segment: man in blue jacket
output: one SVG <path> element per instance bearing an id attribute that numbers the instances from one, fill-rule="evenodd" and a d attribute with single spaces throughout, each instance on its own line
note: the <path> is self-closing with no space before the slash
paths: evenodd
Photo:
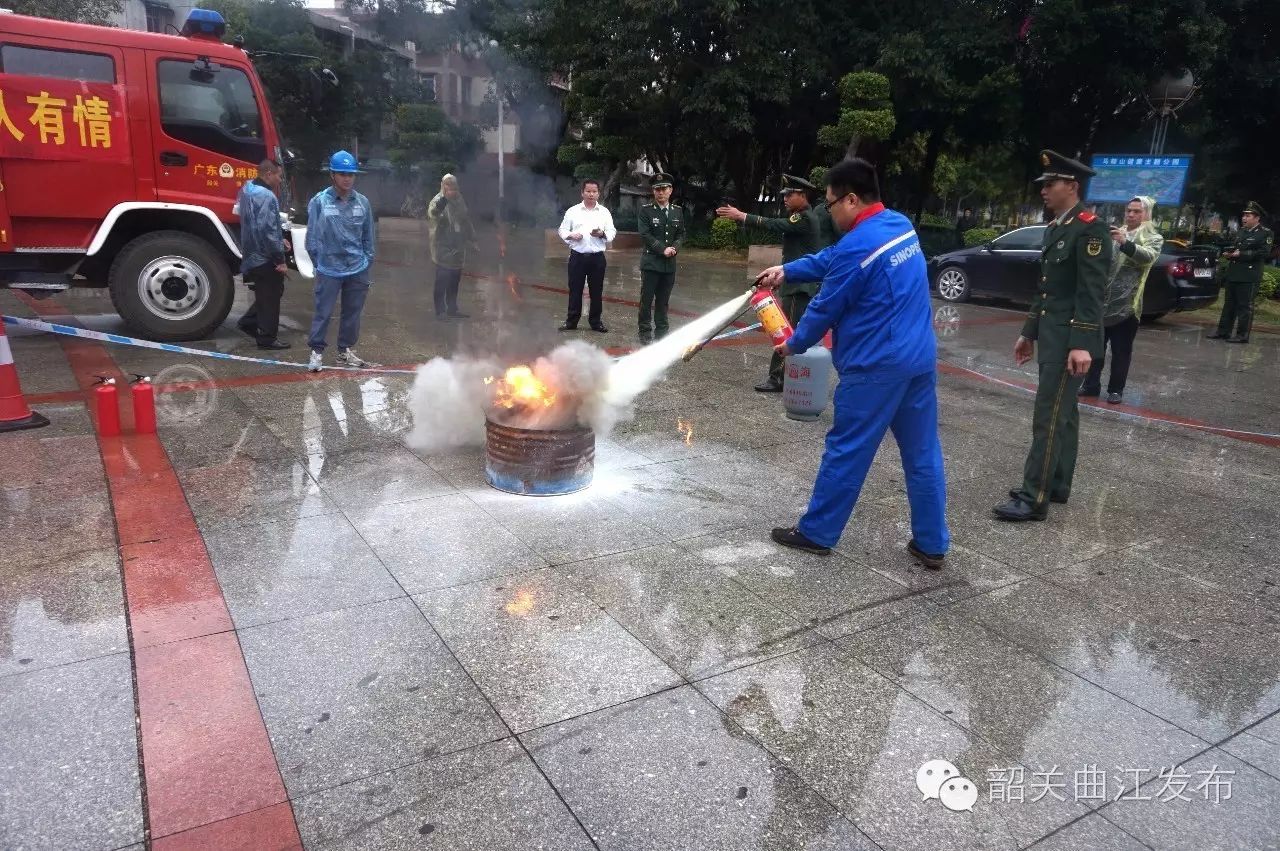
<path id="1" fill-rule="evenodd" d="M 270 350 L 287 349 L 290 345 L 277 339 L 280 307 L 286 273 L 285 248 L 277 192 L 283 176 L 280 166 L 269 158 L 258 164 L 258 178 L 243 184 L 235 206 L 241 221 L 242 278 L 254 290 L 254 302 L 238 323 L 239 328 L 256 339 L 259 348 Z"/>
<path id="2" fill-rule="evenodd" d="M 834 166 L 828 174 L 827 204 L 841 240 L 820 252 L 764 271 L 757 282 L 772 289 L 787 280 L 822 280 L 822 286 L 788 341 L 776 348 L 782 356 L 804 352 L 832 330 L 833 360 L 840 378 L 834 399 L 834 417 L 808 509 L 795 528 L 773 528 L 772 538 L 781 545 L 825 555 L 837 543 L 850 517 L 871 464 L 886 431 L 892 430 L 899 447 L 908 491 L 913 536 L 906 549 L 926 568 L 941 569 L 951 540 L 945 519 L 945 479 L 938 427 L 936 384 L 936 349 L 926 265 L 919 240 L 908 218 L 881 205 L 875 168 L 863 159 L 848 159 Z"/>
<path id="3" fill-rule="evenodd" d="M 330 158 L 331 186 L 313 196 L 309 204 L 305 247 L 313 261 L 316 273 L 315 310 L 308 343 L 311 349 L 309 370 L 318 373 L 322 368 L 328 325 L 340 295 L 342 301 L 338 337 L 338 365 L 361 368 L 373 366 L 355 353 L 354 347 L 358 340 L 362 312 L 370 284 L 368 270 L 374 255 L 374 230 L 372 209 L 367 198 L 353 189 L 358 167 L 355 157 L 347 151 L 339 151 Z"/>

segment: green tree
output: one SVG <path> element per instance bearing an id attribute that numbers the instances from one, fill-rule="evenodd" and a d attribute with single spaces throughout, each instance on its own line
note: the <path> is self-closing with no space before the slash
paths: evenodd
<path id="1" fill-rule="evenodd" d="M 839 119 L 836 124 L 820 127 L 817 140 L 823 145 L 844 150 L 846 158 L 858 155 L 862 141 L 879 142 L 888 139 L 894 131 L 895 121 L 890 93 L 890 82 L 884 75 L 871 71 L 859 71 L 845 75 L 840 82 L 840 106 Z"/>
<path id="2" fill-rule="evenodd" d="M 478 129 L 472 125 L 460 125 L 452 122 L 436 104 L 401 104 L 396 112 L 396 135 L 390 155 L 393 164 L 410 183 L 408 207 L 420 215 L 425 213 L 426 203 L 443 174 L 459 170 L 459 164 L 472 158 L 482 149 L 483 143 Z"/>
<path id="3" fill-rule="evenodd" d="M 1230 49 L 1219 53 L 1200 76 L 1201 89 L 1193 102 L 1195 123 L 1191 129 L 1204 144 L 1197 166 L 1202 178 L 1204 199 L 1223 213 L 1234 214 L 1249 200 L 1258 200 L 1273 216 L 1280 213 L 1280 169 L 1277 165 L 1276 140 L 1280 138 L 1280 44 L 1276 41 L 1280 28 L 1280 5 L 1270 0 L 1228 0 L 1222 10 L 1230 35 Z"/>
<path id="4" fill-rule="evenodd" d="M 18 14 L 35 16 L 67 21 L 94 24 L 106 24 L 124 8 L 121 0 L 13 0 L 8 6 Z"/>

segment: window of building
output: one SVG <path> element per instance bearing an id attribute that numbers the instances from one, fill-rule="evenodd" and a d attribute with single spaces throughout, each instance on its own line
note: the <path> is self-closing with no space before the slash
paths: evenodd
<path id="1" fill-rule="evenodd" d="M 159 91 L 162 125 L 165 133 L 175 139 L 240 160 L 256 163 L 267 156 L 261 114 L 248 76 L 238 68 L 212 66 L 213 70 L 188 61 L 163 60 L 158 63 Z"/>
<path id="2" fill-rule="evenodd" d="M 174 12 L 168 5 L 156 2 L 144 2 L 147 32 L 164 33 L 176 33 Z"/>
<path id="3" fill-rule="evenodd" d="M 428 73 L 421 76 L 421 81 L 424 91 L 424 96 L 427 102 L 435 102 L 438 98 L 437 90 L 438 80 L 438 76 L 434 73 Z"/>
<path id="4" fill-rule="evenodd" d="M 459 101 L 462 105 L 467 106 L 472 105 L 472 92 L 473 78 L 465 76 L 461 78 L 460 96 Z"/>
<path id="5" fill-rule="evenodd" d="M 92 53 L 31 47 L 17 44 L 0 45 L 0 73 L 93 82 L 116 83 L 114 60 L 109 56 Z"/>

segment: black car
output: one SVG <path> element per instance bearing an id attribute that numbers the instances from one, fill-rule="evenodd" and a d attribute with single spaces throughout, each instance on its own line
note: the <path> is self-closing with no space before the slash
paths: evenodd
<path id="1" fill-rule="evenodd" d="M 983 245 L 940 254 L 929 260 L 929 275 L 938 296 L 946 302 L 964 302 L 974 295 L 987 295 L 1029 304 L 1037 290 L 1040 277 L 1040 261 L 1045 225 L 1036 225 L 1012 230 Z M 1193 310 L 1211 303 L 1218 297 L 1215 251 L 1180 248 L 1167 242 L 1148 278 L 1143 301 L 1143 320 L 1151 321 L 1171 312 Z"/>

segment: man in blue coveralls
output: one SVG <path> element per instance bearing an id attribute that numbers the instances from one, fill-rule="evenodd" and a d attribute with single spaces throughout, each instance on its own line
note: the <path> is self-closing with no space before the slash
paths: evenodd
<path id="1" fill-rule="evenodd" d="M 938 429 L 936 386 L 936 348 L 925 259 L 918 238 L 908 218 L 881 205 L 875 168 L 863 159 L 848 159 L 834 166 L 828 174 L 827 198 L 832 220 L 843 236 L 828 249 L 761 272 L 757 284 L 773 288 L 788 280 L 822 280 L 822 287 L 787 342 L 776 348 L 781 355 L 802 353 L 833 331 L 833 360 L 840 378 L 834 399 L 834 417 L 808 509 L 795 528 L 773 528 L 772 539 L 785 546 L 824 555 L 837 543 L 851 515 L 870 466 L 887 429 L 892 431 L 900 449 L 910 505 L 913 536 L 907 551 L 926 568 L 941 569 L 951 541 L 945 519 L 945 478 Z"/>
<path id="2" fill-rule="evenodd" d="M 339 151 L 330 158 L 331 186 L 314 195 L 308 206 L 308 222 L 305 247 L 313 261 L 316 273 L 315 310 L 308 341 L 311 351 L 308 367 L 314 373 L 322 369 L 328 327 L 335 307 L 341 297 L 341 311 L 337 341 L 339 352 L 337 361 L 340 366 L 362 368 L 374 366 L 357 355 L 354 348 L 358 340 L 362 313 L 370 284 L 369 269 L 374 253 L 374 230 L 372 209 L 368 199 L 353 189 L 358 168 L 356 158 L 347 151 Z"/>

